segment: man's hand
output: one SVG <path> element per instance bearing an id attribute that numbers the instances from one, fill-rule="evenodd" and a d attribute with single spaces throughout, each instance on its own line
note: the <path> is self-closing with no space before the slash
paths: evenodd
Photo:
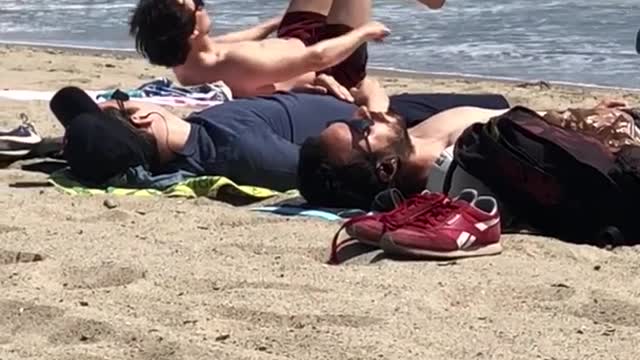
<path id="1" fill-rule="evenodd" d="M 379 42 L 383 41 L 384 38 L 388 36 L 391 32 L 385 25 L 376 21 L 372 21 L 358 28 L 359 32 L 360 30 L 367 41 L 371 41 L 371 40 Z"/>
<path id="2" fill-rule="evenodd" d="M 292 89 L 293 91 L 300 92 L 320 94 L 329 94 L 341 100 L 349 102 L 354 102 L 354 99 L 350 92 L 346 88 L 336 81 L 333 76 L 325 74 L 318 74 L 311 84 L 307 84 L 303 86 Z"/>
<path id="3" fill-rule="evenodd" d="M 350 89 L 350 92 L 354 99 L 354 103 L 357 105 L 365 105 L 371 112 L 384 112 L 388 111 L 390 103 L 389 104 L 389 99 L 384 89 L 377 80 L 369 76 L 366 76 L 357 87 Z"/>

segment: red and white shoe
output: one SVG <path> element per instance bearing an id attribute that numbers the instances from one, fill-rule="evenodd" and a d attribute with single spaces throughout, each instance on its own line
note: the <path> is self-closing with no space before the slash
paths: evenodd
<path id="1" fill-rule="evenodd" d="M 481 196 L 470 202 L 460 199 L 443 203 L 422 214 L 400 228 L 384 234 L 379 244 L 385 251 L 396 254 L 424 258 L 443 258 L 447 259 L 498 254 L 502 252 L 502 246 L 500 242 L 501 230 L 500 217 L 496 200 L 492 197 L 486 196 Z"/>
<path id="2" fill-rule="evenodd" d="M 348 220 L 337 232 L 332 242 L 329 263 L 337 263 L 337 253 L 342 245 L 354 239 L 367 245 L 372 246 L 379 247 L 381 239 L 384 233 L 396 230 L 408 223 L 412 222 L 416 217 L 429 211 L 433 208 L 452 201 L 443 194 L 439 193 L 431 193 L 426 191 L 421 194 L 413 196 L 401 203 L 393 210 L 388 212 L 361 216 Z M 473 202 L 478 196 L 477 191 L 472 189 L 466 189 L 461 192 L 457 199 L 461 199 L 468 202 Z M 350 237 L 344 241 L 338 242 L 339 235 L 343 228 Z"/>

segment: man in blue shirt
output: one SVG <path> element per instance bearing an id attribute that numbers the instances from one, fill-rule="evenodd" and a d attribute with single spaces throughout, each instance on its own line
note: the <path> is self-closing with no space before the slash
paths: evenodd
<path id="1" fill-rule="evenodd" d="M 296 187 L 296 175 L 300 145 L 309 137 L 319 135 L 331 121 L 351 118 L 358 108 L 355 104 L 342 101 L 328 95 L 293 93 L 280 93 L 269 96 L 240 99 L 195 112 L 183 119 L 164 108 L 153 104 L 131 101 L 123 97 L 103 103 L 99 106 L 80 89 L 70 86 L 59 91 L 51 101 L 51 109 L 66 129 L 64 153 L 72 171 L 79 179 L 94 183 L 101 183 L 135 166 L 142 165 L 154 173 L 164 173 L 183 170 L 199 175 L 216 175 L 225 176 L 242 185 L 251 185 L 286 191 Z M 443 110 L 464 105 L 491 108 L 504 108 L 509 106 L 501 95 L 404 94 L 390 97 L 389 109 L 404 118 L 410 127 Z"/>

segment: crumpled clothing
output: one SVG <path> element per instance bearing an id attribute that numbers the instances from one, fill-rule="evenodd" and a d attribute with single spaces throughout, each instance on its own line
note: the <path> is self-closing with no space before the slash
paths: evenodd
<path id="1" fill-rule="evenodd" d="M 199 101 L 216 102 L 224 102 L 233 100 L 232 92 L 228 86 L 222 81 L 194 86 L 181 86 L 174 84 L 169 78 L 159 78 L 143 84 L 135 89 L 122 90 L 132 98 L 168 97 L 179 98 L 185 98 Z M 110 90 L 97 95 L 97 99 L 102 99 L 109 100 L 116 90 Z"/>
<path id="2" fill-rule="evenodd" d="M 582 133 L 584 135 L 597 139 L 611 151 L 616 153 L 622 147 L 626 145 L 631 145 L 640 146 L 640 130 L 637 123 L 640 119 L 635 118 L 640 112 L 635 109 L 609 108 L 596 107 L 592 109 L 568 109 L 562 112 L 550 111 L 545 114 L 544 119 L 551 124 L 560 127 Z"/>

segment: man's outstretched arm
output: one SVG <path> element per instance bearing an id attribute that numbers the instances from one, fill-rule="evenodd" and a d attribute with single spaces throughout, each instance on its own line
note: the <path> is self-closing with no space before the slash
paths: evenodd
<path id="1" fill-rule="evenodd" d="M 221 43 L 231 43 L 245 41 L 258 41 L 266 38 L 277 29 L 281 21 L 282 17 L 276 17 L 248 29 L 229 33 L 219 36 L 213 37 L 213 41 Z"/>
<path id="2" fill-rule="evenodd" d="M 359 46 L 368 41 L 382 39 L 388 34 L 388 29 L 381 24 L 374 22 L 353 30 L 345 35 L 325 40 L 308 47 L 301 43 L 292 42 L 292 44 L 300 44 L 285 47 L 261 46 L 254 43 L 244 45 L 240 44 L 220 55 L 212 55 L 208 58 L 203 58 L 204 66 L 209 68 L 207 78 L 216 78 L 224 81 L 233 89 L 244 89 L 251 91 L 261 87 L 289 80 L 307 73 L 319 71 L 338 64 L 352 54 Z"/>

